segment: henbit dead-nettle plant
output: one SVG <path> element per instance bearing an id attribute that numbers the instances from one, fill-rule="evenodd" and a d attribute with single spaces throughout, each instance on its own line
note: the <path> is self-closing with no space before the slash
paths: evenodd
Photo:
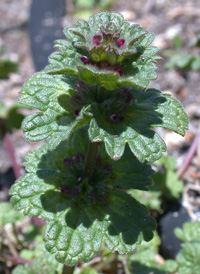
<path id="1" fill-rule="evenodd" d="M 88 22 L 81 20 L 71 27 L 64 30 L 67 40 L 56 40 L 57 51 L 50 56 L 48 65 L 45 70 L 37 73 L 27 81 L 21 91 L 19 102 L 25 105 L 40 110 L 25 118 L 22 124 L 25 138 L 33 142 L 48 139 L 38 150 L 28 153 L 25 157 L 26 174 L 16 181 L 11 190 L 11 202 L 16 210 L 21 210 L 27 215 L 43 218 L 48 222 L 43 237 L 47 250 L 55 255 L 57 260 L 68 265 L 75 265 L 79 262 L 89 262 L 100 250 L 102 243 L 106 244 L 111 251 L 116 251 L 121 254 L 126 254 L 135 250 L 137 244 L 143 239 L 147 241 L 151 240 L 156 226 L 155 220 L 150 216 L 147 208 L 131 196 L 133 189 L 147 190 L 152 183 L 150 176 L 154 173 L 150 164 L 160 158 L 166 149 L 166 145 L 162 139 L 152 128 L 159 127 L 170 129 L 184 136 L 188 123 L 188 119 L 180 103 L 168 94 L 164 94 L 154 88 L 146 89 L 150 80 L 156 79 L 156 65 L 158 48 L 149 46 L 155 37 L 136 24 L 130 24 L 117 12 L 101 12 L 90 17 Z"/>

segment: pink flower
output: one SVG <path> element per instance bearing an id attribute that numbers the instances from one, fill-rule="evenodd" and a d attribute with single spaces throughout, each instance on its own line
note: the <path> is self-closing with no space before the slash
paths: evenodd
<path id="1" fill-rule="evenodd" d="M 94 36 L 93 39 L 93 44 L 95 45 L 99 45 L 100 43 L 100 42 L 97 36 Z"/>
<path id="2" fill-rule="evenodd" d="M 87 56 L 83 56 L 80 58 L 84 65 L 85 64 L 89 64 L 90 62 Z"/>
<path id="3" fill-rule="evenodd" d="M 123 39 L 118 39 L 116 43 L 117 47 L 119 48 L 123 47 L 123 46 L 125 42 L 125 40 Z"/>

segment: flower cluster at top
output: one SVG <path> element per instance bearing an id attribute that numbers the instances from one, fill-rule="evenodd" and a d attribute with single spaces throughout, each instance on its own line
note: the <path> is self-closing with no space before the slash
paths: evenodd
<path id="1" fill-rule="evenodd" d="M 149 47 L 154 38 L 153 34 L 146 31 L 138 25 L 129 23 L 125 21 L 122 15 L 115 12 L 100 12 L 95 15 L 90 17 L 88 22 L 81 20 L 71 27 L 64 30 L 67 40 L 58 40 L 55 47 L 59 50 L 51 55 L 49 60 L 50 64 L 46 67 L 46 72 L 53 74 L 66 74 L 74 76 L 87 83 L 93 85 L 98 85 L 110 90 L 116 89 L 121 86 L 146 88 L 148 84 L 149 80 L 156 79 L 156 68 L 155 64 L 159 57 L 155 55 L 159 49 L 153 47 Z"/>

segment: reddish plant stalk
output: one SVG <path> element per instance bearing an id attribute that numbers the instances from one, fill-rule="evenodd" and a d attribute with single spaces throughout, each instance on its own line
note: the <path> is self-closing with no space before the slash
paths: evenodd
<path id="1" fill-rule="evenodd" d="M 178 170 L 177 172 L 179 176 L 179 178 L 181 178 L 189 166 L 192 159 L 195 154 L 195 153 L 197 149 L 200 136 L 200 133 L 198 133 L 195 137 L 192 143 L 182 165 Z"/>
<path id="2" fill-rule="evenodd" d="M 15 150 L 12 142 L 8 133 L 7 132 L 4 136 L 3 141 L 5 147 L 7 151 L 11 161 L 14 173 L 16 178 L 18 178 L 22 176 L 22 171 L 21 167 L 17 162 L 15 155 Z"/>

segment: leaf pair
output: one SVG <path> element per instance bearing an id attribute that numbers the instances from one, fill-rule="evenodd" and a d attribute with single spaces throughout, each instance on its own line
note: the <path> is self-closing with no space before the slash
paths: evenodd
<path id="1" fill-rule="evenodd" d="M 187 127 L 188 119 L 180 103 L 169 95 L 163 94 L 157 90 L 153 89 L 149 89 L 145 91 L 138 89 L 131 89 L 130 92 L 135 99 L 134 103 L 130 105 L 124 115 L 124 121 L 116 123 L 110 120 L 105 111 L 105 98 L 102 104 L 95 101 L 82 107 L 81 111 L 75 120 L 74 115 L 73 107 L 70 101 L 76 92 L 73 82 L 69 78 L 62 76 L 52 76 L 42 72 L 36 74 L 29 80 L 26 83 L 21 91 L 21 96 L 18 101 L 30 107 L 38 108 L 41 112 L 34 113 L 25 118 L 22 125 L 25 138 L 31 141 L 39 141 L 48 138 L 49 149 L 53 149 L 63 140 L 67 139 L 79 128 L 89 123 L 89 136 L 91 141 L 96 142 L 104 142 L 107 152 L 112 159 L 117 160 L 123 155 L 126 142 L 135 156 L 142 162 L 146 161 L 153 162 L 161 157 L 162 152 L 166 150 L 166 146 L 160 136 L 155 132 L 150 129 L 154 127 L 162 127 L 170 129 L 184 136 Z M 107 91 L 112 94 L 113 91 Z"/>

